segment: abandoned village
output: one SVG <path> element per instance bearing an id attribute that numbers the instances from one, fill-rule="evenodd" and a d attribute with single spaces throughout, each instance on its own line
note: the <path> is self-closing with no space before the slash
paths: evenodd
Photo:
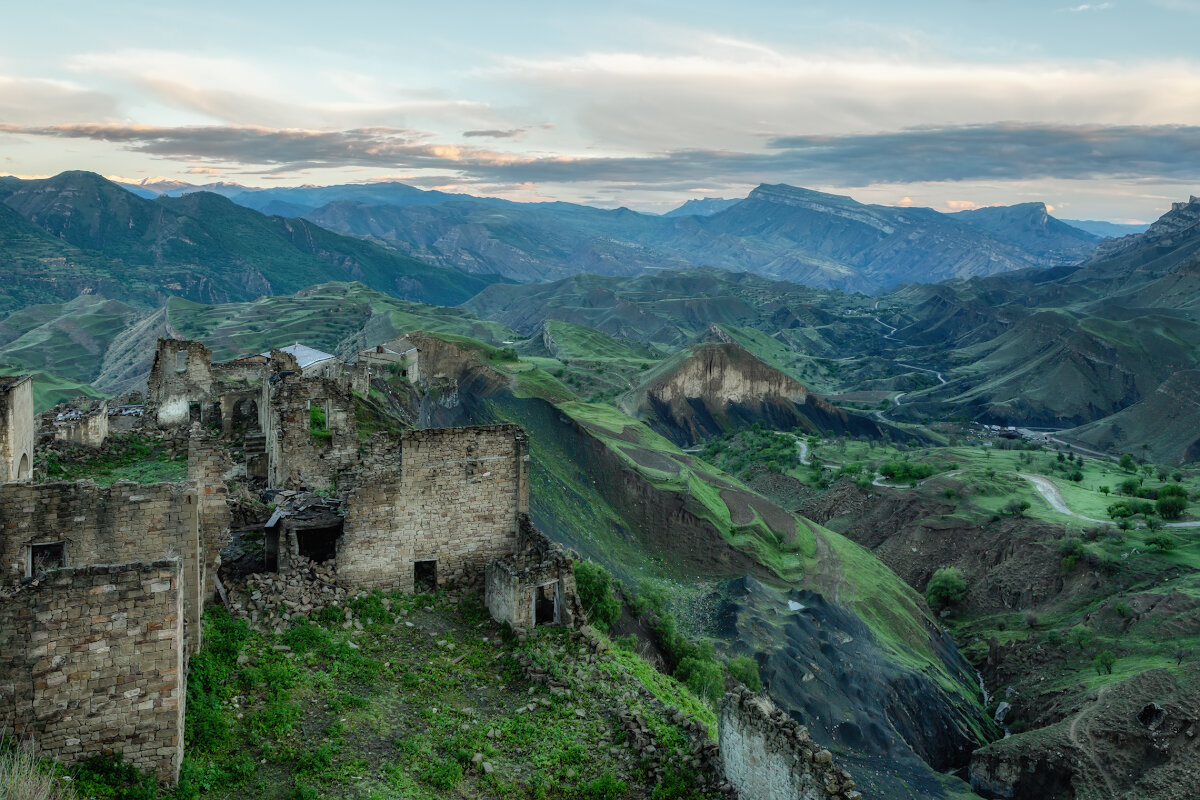
<path id="1" fill-rule="evenodd" d="M 114 750 L 167 784 L 177 780 L 182 759 L 188 657 L 200 648 L 204 608 L 218 602 L 264 626 L 277 624 L 272 612 L 232 600 L 219 567 L 245 520 L 236 519 L 230 492 L 254 491 L 263 504 L 261 570 L 281 576 L 302 575 L 304 590 L 287 601 L 298 614 L 337 599 L 331 581 L 350 590 L 429 591 L 451 587 L 481 592 L 491 616 L 517 630 L 587 624 L 575 587 L 571 554 L 540 533 L 529 518 L 530 458 L 526 433 L 514 424 L 359 434 L 353 395 L 368 393 L 373 375 L 385 370 L 417 384 L 423 380 L 420 351 L 405 337 L 362 351 L 352 363 L 299 344 L 226 362 L 215 362 L 205 344 L 160 338 L 143 403 L 84 407 L 35 416 L 31 377 L 0 378 L 0 730 L 34 743 L 39 753 L 69 763 Z M 721 710 L 720 754 L 703 765 L 730 795 L 747 799 L 856 797 L 852 783 L 794 721 L 744 690 L 727 696 Z M 136 432 L 186 456 L 187 479 L 170 483 L 63 481 L 35 474 L 38 452 L 59 442 L 98 449 L 111 431 Z"/>

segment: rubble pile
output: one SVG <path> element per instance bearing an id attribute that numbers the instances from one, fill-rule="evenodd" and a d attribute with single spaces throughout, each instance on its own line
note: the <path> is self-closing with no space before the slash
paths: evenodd
<path id="1" fill-rule="evenodd" d="M 295 616 L 311 617 L 322 609 L 334 605 L 341 605 L 349 595 L 349 589 L 339 582 L 333 566 L 300 557 L 288 573 L 252 573 L 240 588 L 230 593 L 229 610 L 232 615 L 247 619 L 254 628 L 279 632 Z"/>

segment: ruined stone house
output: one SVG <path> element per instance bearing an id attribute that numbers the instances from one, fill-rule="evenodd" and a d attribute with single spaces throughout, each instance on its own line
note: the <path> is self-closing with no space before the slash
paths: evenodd
<path id="1" fill-rule="evenodd" d="M 235 468 L 227 448 L 229 432 L 238 432 L 239 404 L 251 399 L 254 409 L 240 412 L 243 434 L 262 429 L 266 481 L 282 502 L 267 528 L 268 556 L 284 572 L 302 557 L 334 565 L 338 579 L 354 587 L 409 591 L 486 582 L 486 602 L 497 618 L 519 628 L 582 621 L 569 557 L 530 524 L 528 442 L 521 428 L 509 425 L 407 431 L 397 436 L 358 438 L 353 399 L 345 377 L 302 376 L 295 354 L 274 351 L 265 359 L 214 364 L 207 348 L 196 342 L 160 340 L 147 399 L 147 418 L 170 430 L 191 423 L 188 482 L 146 485 L 118 482 L 107 488 L 84 481 L 0 484 L 0 726 L 37 740 L 43 753 L 69 761 L 120 748 L 137 765 L 173 782 L 181 761 L 186 657 L 200 646 L 202 612 L 215 596 L 221 549 L 230 541 L 227 481 L 233 475 L 255 476 L 251 458 Z M 28 455 L 32 461 L 32 405 L 28 379 L 11 385 L 28 394 Z M 329 498 L 301 492 L 297 488 L 321 488 Z M 4 441 L 17 439 L 8 425 Z"/>
<path id="2" fill-rule="evenodd" d="M 0 377 L 0 479 L 7 481 L 23 481 L 32 478 L 36 430 L 34 418 L 34 407 L 31 375 Z"/>

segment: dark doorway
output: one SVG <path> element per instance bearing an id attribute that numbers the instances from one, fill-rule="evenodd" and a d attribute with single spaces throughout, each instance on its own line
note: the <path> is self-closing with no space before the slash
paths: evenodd
<path id="1" fill-rule="evenodd" d="M 343 531 L 340 527 L 306 529 L 296 531 L 297 543 L 299 555 L 316 562 L 325 562 L 334 559 L 337 553 L 337 542 Z"/>
<path id="2" fill-rule="evenodd" d="M 259 428 L 257 402 L 249 398 L 241 398 L 234 406 L 232 417 L 232 425 L 233 429 L 241 431 Z"/>
<path id="3" fill-rule="evenodd" d="M 419 560 L 414 562 L 414 590 L 417 592 L 435 592 L 437 589 L 437 560 Z"/>
<path id="4" fill-rule="evenodd" d="M 200 422 L 202 415 L 202 405 L 198 402 L 189 403 L 189 422 L 191 423 Z"/>
<path id="5" fill-rule="evenodd" d="M 54 543 L 31 544 L 29 577 L 44 573 L 51 570 L 66 566 L 65 553 L 65 542 L 54 542 Z"/>
<path id="6" fill-rule="evenodd" d="M 557 607 L 557 599 L 558 581 L 538 587 L 535 591 L 534 600 L 535 626 L 556 624 L 558 620 Z"/>

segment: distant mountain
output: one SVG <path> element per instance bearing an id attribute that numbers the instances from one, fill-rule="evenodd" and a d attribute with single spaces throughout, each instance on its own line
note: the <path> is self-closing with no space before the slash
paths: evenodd
<path id="1" fill-rule="evenodd" d="M 1143 232 L 1150 226 L 1146 224 L 1125 224 L 1094 220 L 1062 220 L 1068 225 L 1103 238 L 1118 238 Z"/>
<path id="2" fill-rule="evenodd" d="M 989 207 L 955 213 L 952 217 L 980 230 L 1000 241 L 1006 242 L 1036 256 L 1046 265 L 1053 266 L 1078 263 L 1089 256 L 1102 237 L 1081 230 L 1052 217 L 1044 203 L 1035 202 L 1011 206 Z"/>
<path id="3" fill-rule="evenodd" d="M 355 280 L 398 297 L 455 305 L 497 279 L 428 264 L 360 239 L 330 232 L 307 220 L 267 217 L 212 193 L 198 192 L 176 197 L 142 198 L 91 172 L 67 172 L 49 179 L 28 181 L 9 179 L 0 181 L 0 262 L 10 280 L 0 290 L 0 309 L 71 298 L 91 290 L 113 299 L 154 305 L 170 294 L 213 303 L 251 299 L 263 295 L 288 293 L 329 280 Z"/>
<path id="4" fill-rule="evenodd" d="M 468 199 L 418 205 L 383 205 L 339 200 L 306 214 L 307 218 L 333 230 L 380 240 L 414 257 L 474 272 L 494 271 L 518 281 L 550 281 L 578 273 L 631 275 L 654 270 L 709 266 L 758 274 L 812 286 L 871 292 L 909 282 L 929 282 L 1077 262 L 1088 256 L 1095 238 L 1026 209 L 1003 218 L 997 209 L 975 224 L 928 209 L 867 206 L 845 197 L 779 185 L 758 187 L 747 198 L 704 208 L 707 213 L 654 216 L 623 209 L 605 210 L 563 203 L 523 204 Z"/>
<path id="5" fill-rule="evenodd" d="M 687 201 L 678 207 L 662 214 L 663 217 L 693 216 L 710 216 L 726 209 L 741 201 L 741 198 L 728 199 L 718 198 L 696 198 Z"/>

